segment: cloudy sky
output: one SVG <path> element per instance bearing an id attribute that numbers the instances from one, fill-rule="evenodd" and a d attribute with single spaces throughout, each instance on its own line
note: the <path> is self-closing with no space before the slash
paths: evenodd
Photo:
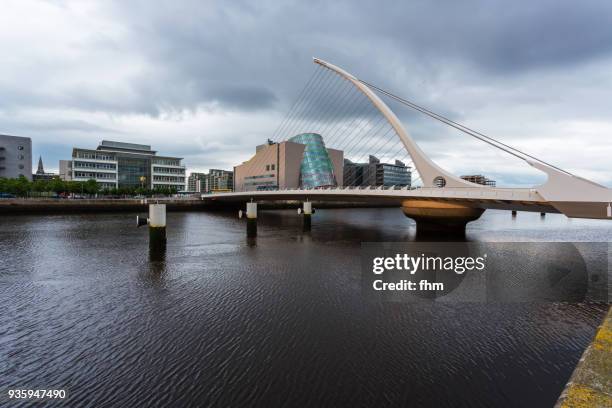
<path id="1" fill-rule="evenodd" d="M 35 158 L 42 155 L 48 170 L 57 170 L 59 159 L 70 157 L 72 146 L 95 148 L 101 139 L 150 144 L 161 153 L 183 157 L 190 171 L 201 171 L 210 168 L 230 168 L 249 157 L 255 146 L 271 136 L 313 71 L 313 55 L 344 67 L 355 75 L 582 176 L 612 187 L 612 1 L 405 1 L 401 2 L 341 1 L 159 1 L 60 1 L 2 0 L 0 24 L 0 133 L 32 137 Z M 483 172 L 510 186 L 542 182 L 540 174 L 517 160 L 442 125 L 408 112 L 398 112 L 409 132 L 437 163 L 457 174 Z"/>

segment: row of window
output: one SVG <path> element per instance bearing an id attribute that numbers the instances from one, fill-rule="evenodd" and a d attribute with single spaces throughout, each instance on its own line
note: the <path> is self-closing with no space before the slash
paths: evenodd
<path id="1" fill-rule="evenodd" d="M 89 152 L 77 152 L 76 154 L 76 158 L 85 159 L 103 160 L 106 161 L 115 161 L 115 157 L 114 155 L 104 154 Z"/>
<path id="2" fill-rule="evenodd" d="M 275 175 L 273 174 L 266 174 L 262 175 L 250 176 L 245 177 L 245 180 L 251 180 L 255 179 L 266 178 L 275 177 Z"/>
<path id="3" fill-rule="evenodd" d="M 185 174 L 185 169 L 183 168 L 178 168 L 158 167 L 154 166 L 153 168 L 153 172 L 156 173 L 180 174 Z"/>
<path id="4" fill-rule="evenodd" d="M 157 181 L 174 182 L 184 182 L 184 178 L 183 177 L 163 176 L 154 175 L 153 177 L 153 181 Z"/>
<path id="5" fill-rule="evenodd" d="M 275 169 L 275 164 L 270 164 L 266 165 L 266 171 L 272 171 L 270 170 L 274 171 Z"/>
<path id="6" fill-rule="evenodd" d="M 116 179 L 116 175 L 113 173 L 99 173 L 85 172 L 75 171 L 74 173 L 76 178 L 100 179 L 112 179 L 112 180 Z"/>
<path id="7" fill-rule="evenodd" d="M 117 166 L 113 163 L 101 163 L 91 162 L 75 161 L 74 163 L 74 167 L 83 168 L 105 169 L 110 170 L 115 170 Z"/>
<path id="8" fill-rule="evenodd" d="M 167 159 L 163 159 L 153 158 L 153 164 L 165 165 L 174 166 L 180 166 L 180 160 Z"/>
<path id="9" fill-rule="evenodd" d="M 169 185 L 163 184 L 153 184 L 153 188 L 174 188 L 178 191 L 183 191 L 185 188 L 184 184 Z"/>
<path id="10" fill-rule="evenodd" d="M 276 182 L 274 181 L 254 181 L 250 182 L 245 182 L 244 185 L 247 186 L 269 186 L 276 185 Z"/>

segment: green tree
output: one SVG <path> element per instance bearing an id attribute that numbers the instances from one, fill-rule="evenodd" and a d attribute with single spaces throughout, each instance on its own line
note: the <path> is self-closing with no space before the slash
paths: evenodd
<path id="1" fill-rule="evenodd" d="M 98 183 L 95 179 L 88 179 L 84 184 L 84 192 L 88 194 L 93 195 L 98 193 L 100 189 L 100 187 Z"/>

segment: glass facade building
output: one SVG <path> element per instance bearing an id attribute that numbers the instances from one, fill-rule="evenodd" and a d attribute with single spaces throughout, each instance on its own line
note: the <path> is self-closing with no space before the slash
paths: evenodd
<path id="1" fill-rule="evenodd" d="M 300 186 L 304 188 L 309 188 L 329 186 L 337 186 L 337 182 L 333 170 L 333 165 L 321 135 L 314 133 L 303 133 L 288 139 L 288 141 L 305 145 L 303 156 L 300 167 Z"/>
<path id="2" fill-rule="evenodd" d="M 396 160 L 394 164 L 386 163 L 380 163 L 380 160 L 374 156 L 370 156 L 368 163 L 354 163 L 345 158 L 344 167 L 344 186 L 395 186 L 400 187 L 411 186 L 411 174 L 410 167 L 405 165 L 402 161 Z"/>
<path id="3" fill-rule="evenodd" d="M 118 165 L 118 187 L 131 187 L 136 188 L 142 186 L 147 181 L 151 180 L 151 158 L 133 157 L 125 153 L 117 157 Z M 141 177 L 145 177 L 144 182 L 141 181 Z"/>
<path id="4" fill-rule="evenodd" d="M 92 179 L 96 180 L 103 189 L 144 187 L 153 189 L 164 188 L 173 188 L 179 191 L 184 191 L 186 187 L 185 167 L 181 162 L 182 158 L 162 156 L 157 156 L 157 152 L 147 145 L 109 141 L 102 141 L 96 149 L 90 149 L 74 148 L 70 164 L 65 163 L 65 178 L 77 181 L 86 181 Z"/>

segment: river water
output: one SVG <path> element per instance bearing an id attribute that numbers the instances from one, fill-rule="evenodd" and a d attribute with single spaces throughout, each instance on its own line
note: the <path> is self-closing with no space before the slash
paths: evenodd
<path id="1" fill-rule="evenodd" d="M 312 232 L 301 232 L 301 219 L 292 211 L 260 211 L 259 234 L 255 240 L 246 240 L 244 221 L 229 213 L 168 213 L 168 246 L 165 254 L 149 257 L 147 228 L 135 228 L 135 214 L 66 215 L 0 217 L 0 391 L 5 394 L 8 388 L 51 388 L 68 390 L 67 406 L 167 406 L 264 407 L 319 406 L 552 407 L 607 310 L 606 302 L 584 303 L 533 302 L 506 303 L 484 302 L 373 302 L 362 297 L 360 262 L 362 241 L 402 242 L 415 240 L 415 225 L 396 208 L 379 209 L 319 210 L 313 217 Z M 514 220 L 508 212 L 487 211 L 479 221 L 470 224 L 466 239 L 473 242 L 554 241 L 612 241 L 612 222 L 590 220 L 567 220 L 564 216 L 520 213 Z M 27 402 L 10 402 L 11 406 L 27 406 Z"/>

